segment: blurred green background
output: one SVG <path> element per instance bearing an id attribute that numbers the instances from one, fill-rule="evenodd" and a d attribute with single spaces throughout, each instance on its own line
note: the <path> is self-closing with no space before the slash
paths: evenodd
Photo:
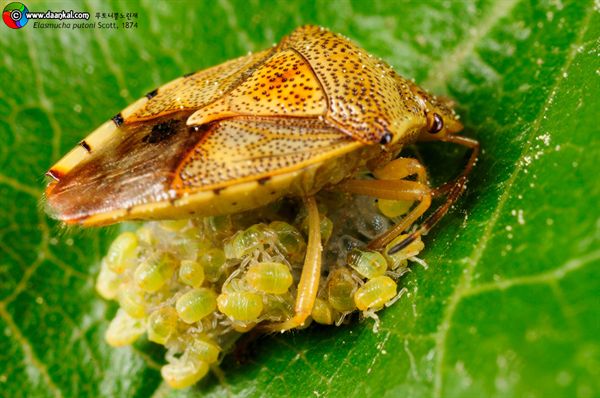
<path id="1" fill-rule="evenodd" d="M 319 2 L 238 0 L 153 2 L 148 1 L 27 1 L 30 11 L 70 10 L 91 12 L 93 21 L 97 12 L 137 12 L 137 29 L 34 29 L 31 23 L 16 31 L 0 24 L 0 334 L 0 395 L 8 397 L 133 397 L 229 396 L 600 397 L 600 341 L 599 301 L 600 225 L 598 165 L 600 154 L 598 122 L 600 13 L 594 0 L 531 1 L 521 0 L 477 1 L 325 1 Z M 261 339 L 248 364 L 240 365 L 228 356 L 223 363 L 224 378 L 210 377 L 191 389 L 172 393 L 160 379 L 161 350 L 145 341 L 131 348 L 111 349 L 102 338 L 116 307 L 98 298 L 93 287 L 99 260 L 117 229 L 65 230 L 45 215 L 40 204 L 46 169 L 89 132 L 137 98 L 175 77 L 269 46 L 298 25 L 315 22 L 347 36 L 430 90 L 456 98 L 468 135 L 480 139 L 484 151 L 464 198 L 427 238 L 424 256 L 431 268 L 417 268 L 402 281 L 411 293 L 383 313 L 380 333 L 373 334 L 369 321 L 336 328 L 315 328 Z M 434 176 L 452 175 L 463 162 L 460 150 L 429 143 L 420 148 Z"/>

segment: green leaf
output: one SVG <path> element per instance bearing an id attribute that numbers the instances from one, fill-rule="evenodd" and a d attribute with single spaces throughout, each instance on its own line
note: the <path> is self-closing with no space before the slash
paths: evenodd
<path id="1" fill-rule="evenodd" d="M 600 238 L 598 117 L 600 84 L 598 66 L 600 15 L 595 1 L 526 1 L 422 2 L 360 1 L 272 3 L 242 0 L 221 0 L 217 2 L 36 2 L 28 6 L 34 11 L 71 9 L 92 13 L 117 11 L 138 13 L 137 29 L 35 29 L 32 22 L 19 31 L 0 26 L 2 88 L 0 92 L 0 317 L 0 390 L 7 396 L 121 397 L 130 396 L 277 396 L 594 397 L 600 392 L 599 289 Z M 66 230 L 47 218 L 39 204 L 45 170 L 84 136 L 136 98 L 176 77 L 270 45 L 296 26 L 315 22 L 348 36 L 428 88 L 455 98 L 466 126 L 465 134 L 479 139 L 484 150 L 465 195 L 454 210 L 426 238 L 428 269 L 418 268 L 402 281 L 411 293 L 383 313 L 380 333 L 374 334 L 368 321 L 338 328 L 315 328 L 261 339 L 248 364 L 238 365 L 232 357 L 224 360 L 222 378 L 209 377 L 198 386 L 183 392 L 171 392 L 160 380 L 161 352 L 149 344 L 113 350 L 102 339 L 115 307 L 98 298 L 93 287 L 99 261 L 116 229 Z M 439 143 L 418 146 L 438 181 L 455 174 L 463 163 L 462 152 Z"/>

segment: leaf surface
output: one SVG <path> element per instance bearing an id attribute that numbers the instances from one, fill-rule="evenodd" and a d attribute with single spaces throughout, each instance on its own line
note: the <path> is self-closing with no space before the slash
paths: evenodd
<path id="1" fill-rule="evenodd" d="M 223 0 L 216 2 L 37 2 L 29 6 L 32 11 L 71 9 L 90 12 L 97 25 L 96 12 L 138 12 L 138 29 L 34 29 L 32 23 L 19 31 L 0 26 L 2 89 L 0 93 L 0 314 L 0 391 L 8 397 L 108 397 L 261 396 L 594 397 L 600 390 L 599 264 L 600 260 L 600 186 L 597 175 L 600 152 L 597 121 L 600 86 L 598 69 L 600 14 L 594 1 L 530 2 L 520 0 L 449 2 L 340 1 L 311 3 Z M 172 392 L 160 381 L 161 351 L 147 342 L 119 350 L 108 347 L 102 336 L 116 308 L 97 297 L 93 285 L 99 262 L 117 229 L 66 230 L 47 218 L 39 204 L 45 170 L 85 135 L 135 99 L 174 78 L 268 46 L 303 23 L 317 23 L 349 37 L 425 87 L 457 99 L 467 134 L 480 140 L 484 151 L 469 184 L 468 193 L 426 239 L 425 257 L 430 269 L 416 268 L 402 281 L 410 293 L 381 314 L 382 328 L 376 335 L 367 321 L 338 328 L 314 328 L 261 340 L 249 363 L 240 365 L 229 357 L 223 363 L 223 378 L 209 377 L 194 389 Z M 437 180 L 449 179 L 463 165 L 462 151 L 440 144 L 423 144 L 419 149 Z"/>

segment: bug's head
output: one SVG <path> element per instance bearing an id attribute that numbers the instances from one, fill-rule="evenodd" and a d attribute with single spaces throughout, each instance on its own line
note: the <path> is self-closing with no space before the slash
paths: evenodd
<path id="1" fill-rule="evenodd" d="M 463 129 L 463 124 L 459 121 L 459 117 L 454 110 L 455 103 L 450 98 L 433 96 L 415 85 L 410 89 L 412 89 L 416 101 L 420 107 L 424 118 L 424 126 L 421 131 L 419 138 L 421 140 L 438 140 L 447 135 L 458 133 Z"/>

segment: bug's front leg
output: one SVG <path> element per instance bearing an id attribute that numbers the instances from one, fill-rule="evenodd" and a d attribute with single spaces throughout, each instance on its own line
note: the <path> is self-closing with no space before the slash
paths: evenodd
<path id="1" fill-rule="evenodd" d="M 396 237 L 413 225 L 417 219 L 427 211 L 431 204 L 432 191 L 429 186 L 425 168 L 416 159 L 408 158 L 399 158 L 390 162 L 381 168 L 374 170 L 373 175 L 378 179 L 374 180 L 353 179 L 343 182 L 335 188 L 345 192 L 375 197 L 379 199 L 419 201 L 418 205 L 399 222 L 387 231 L 369 243 L 368 248 L 378 250 L 384 247 Z M 404 179 L 412 175 L 417 175 L 416 181 Z"/>
<path id="2" fill-rule="evenodd" d="M 469 148 L 471 152 L 468 162 L 460 175 L 454 181 L 444 184 L 433 191 L 434 196 L 443 195 L 447 196 L 445 202 L 436 209 L 421 225 L 418 229 L 388 251 L 388 254 L 392 254 L 401 250 L 409 245 L 420 236 L 426 234 L 449 210 L 466 188 L 468 177 L 476 163 L 480 152 L 480 145 L 478 141 L 468 137 L 453 135 L 442 137 L 439 141 L 453 143 Z"/>
<path id="3" fill-rule="evenodd" d="M 308 241 L 306 254 L 300 280 L 298 286 L 295 307 L 295 313 L 293 317 L 281 323 L 268 324 L 260 326 L 260 330 L 269 332 L 284 331 L 300 327 L 311 314 L 317 296 L 321 274 L 321 257 L 322 251 L 320 227 L 320 218 L 315 198 L 311 196 L 303 199 L 308 211 Z"/>
<path id="4" fill-rule="evenodd" d="M 366 195 L 384 199 L 407 200 L 415 200 L 421 202 L 397 224 L 380 236 L 369 243 L 368 247 L 377 250 L 382 248 L 407 229 L 429 208 L 433 196 L 437 197 L 443 195 L 447 198 L 436 210 L 425 219 L 418 229 L 412 233 L 401 242 L 388 250 L 387 254 L 392 254 L 401 250 L 413 242 L 420 236 L 427 233 L 448 211 L 465 189 L 468 178 L 478 158 L 480 145 L 478 141 L 467 137 L 452 135 L 448 135 L 438 140 L 465 146 L 471 150 L 471 154 L 464 169 L 458 178 L 435 189 L 430 189 L 424 168 L 414 159 L 401 158 L 392 161 L 380 169 L 372 172 L 378 180 L 350 180 L 339 185 L 338 189 L 347 192 Z M 417 181 L 404 180 L 404 177 L 417 174 Z"/>

